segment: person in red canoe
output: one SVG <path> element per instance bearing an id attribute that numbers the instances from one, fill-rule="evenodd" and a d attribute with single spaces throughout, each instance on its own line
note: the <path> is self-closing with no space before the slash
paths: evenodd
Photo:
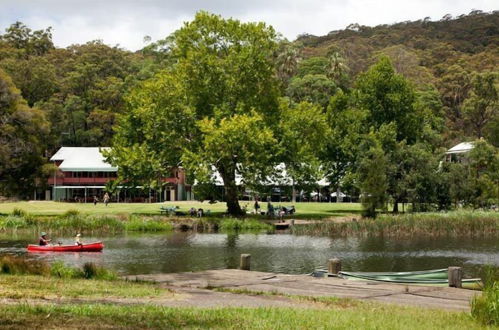
<path id="1" fill-rule="evenodd" d="M 49 245 L 49 244 L 51 241 L 52 240 L 48 238 L 46 233 L 44 232 L 42 232 L 39 240 L 39 244 L 40 246 L 44 246 Z"/>
<path id="2" fill-rule="evenodd" d="M 77 234 L 75 237 L 75 245 L 82 245 L 81 239 L 81 235 L 82 234 L 78 233 Z"/>

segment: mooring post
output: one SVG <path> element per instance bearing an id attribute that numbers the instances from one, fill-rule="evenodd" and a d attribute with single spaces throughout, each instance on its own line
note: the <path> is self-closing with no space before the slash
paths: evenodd
<path id="1" fill-rule="evenodd" d="M 293 226 L 294 226 L 295 222 L 295 219 L 291 219 L 291 221 L 290 225 Z"/>
<path id="2" fill-rule="evenodd" d="M 337 258 L 333 258 L 328 260 L 328 272 L 332 274 L 339 274 L 337 273 L 341 271 L 341 260 Z"/>
<path id="3" fill-rule="evenodd" d="M 448 283 L 449 287 L 461 288 L 462 286 L 462 278 L 463 274 L 462 269 L 461 267 L 457 267 L 451 266 L 453 267 L 448 267 Z"/>
<path id="4" fill-rule="evenodd" d="M 241 254 L 240 259 L 240 269 L 243 270 L 250 270 L 250 266 L 251 256 L 250 254 Z"/>

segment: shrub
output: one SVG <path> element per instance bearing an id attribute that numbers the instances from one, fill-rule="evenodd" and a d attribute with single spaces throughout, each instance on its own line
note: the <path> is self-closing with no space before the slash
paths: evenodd
<path id="1" fill-rule="evenodd" d="M 69 267 L 65 265 L 62 261 L 56 261 L 58 262 L 54 262 L 51 266 L 50 272 L 51 276 L 62 278 L 80 278 L 84 277 L 83 272 L 79 269 L 73 267 Z"/>
<path id="2" fill-rule="evenodd" d="M 483 291 L 481 296 L 475 296 L 472 301 L 471 306 L 471 312 L 472 316 L 480 322 L 485 325 L 495 326 L 499 325 L 499 282 L 495 282 L 488 287 L 485 287 Z"/>
<path id="3" fill-rule="evenodd" d="M 272 230 L 272 226 L 263 222 L 253 219 L 223 219 L 220 224 L 220 228 L 223 230 Z"/>
<path id="4" fill-rule="evenodd" d="M 44 262 L 36 260 L 31 260 L 26 258 L 14 256 L 7 255 L 0 258 L 0 272 L 6 274 L 23 274 L 46 275 L 50 275 L 50 268 L 48 264 Z"/>
<path id="5" fill-rule="evenodd" d="M 27 222 L 25 218 L 11 215 L 10 216 L 4 217 L 0 220 L 0 228 L 1 230 L 22 228 L 27 226 Z"/>
<path id="6" fill-rule="evenodd" d="M 482 296 L 477 296 L 473 298 L 471 305 L 471 312 L 473 317 L 485 325 L 499 325 L 499 269 L 489 265 L 482 268 L 481 275 L 483 286 Z"/>
<path id="7" fill-rule="evenodd" d="M 83 277 L 87 279 L 113 280 L 117 279 L 117 275 L 113 272 L 102 267 L 98 266 L 93 263 L 89 262 L 90 263 L 85 263 L 83 267 Z"/>
<path id="8" fill-rule="evenodd" d="M 28 215 L 26 211 L 23 210 L 18 208 L 14 208 L 12 212 L 12 215 L 16 217 L 24 217 Z"/>
<path id="9" fill-rule="evenodd" d="M 75 217 L 80 215 L 80 213 L 79 211 L 74 209 L 71 209 L 67 211 L 61 215 L 62 218 Z"/>
<path id="10" fill-rule="evenodd" d="M 126 220 L 124 227 L 126 231 L 169 231 L 173 230 L 173 224 L 157 219 L 152 219 L 140 218 L 136 216 L 130 216 L 127 222 Z"/>

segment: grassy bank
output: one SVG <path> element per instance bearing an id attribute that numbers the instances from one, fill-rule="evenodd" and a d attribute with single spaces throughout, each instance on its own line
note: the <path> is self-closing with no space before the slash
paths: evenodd
<path id="1" fill-rule="evenodd" d="M 186 217 L 153 216 L 127 215 L 92 215 L 82 214 L 75 210 L 70 210 L 63 214 L 58 216 L 38 216 L 31 214 L 19 209 L 14 209 L 11 215 L 4 216 L 0 216 L 0 231 L 24 229 L 31 229 L 39 231 L 72 232 L 102 232 L 106 233 L 123 232 L 158 232 L 171 231 L 174 229 L 187 230 L 192 229 L 200 231 L 210 231 L 214 230 L 231 231 L 236 231 L 243 230 L 248 231 L 262 230 L 269 231 L 274 230 L 272 226 L 260 220 L 252 218 L 241 219 L 213 217 L 194 218 Z"/>
<path id="2" fill-rule="evenodd" d="M 8 264 L 11 270 L 7 273 L 0 273 L 0 299 L 8 299 L 9 304 L 0 304 L 0 328 L 34 328 L 40 325 L 41 319 L 44 328 L 88 328 L 92 329 L 111 328 L 135 329 L 140 328 L 214 328 L 271 329 L 362 328 L 397 329 L 405 328 L 416 329 L 483 329 L 482 323 L 477 322 L 466 313 L 396 306 L 379 303 L 369 303 L 347 299 L 323 297 L 286 296 L 285 298 L 307 304 L 307 309 L 302 305 L 292 308 L 237 308 L 223 307 L 206 309 L 202 308 L 180 308 L 160 306 L 164 304 L 174 304 L 178 299 L 182 300 L 182 295 L 160 287 L 158 284 L 128 281 L 117 279 L 109 280 L 97 278 L 88 279 L 72 276 L 61 276 L 57 270 L 70 269 L 62 265 L 49 267 L 45 263 L 14 258 L 10 260 L 3 258 L 0 262 L 1 266 Z M 245 299 L 250 292 L 233 290 L 231 299 Z"/>
<path id="3" fill-rule="evenodd" d="M 471 305 L 471 312 L 472 316 L 484 325 L 495 326 L 499 326 L 499 268 L 495 268 L 491 266 L 487 266 L 484 270 L 481 275 L 482 280 L 484 285 L 482 295 L 474 298 Z"/>
<path id="4" fill-rule="evenodd" d="M 300 226 L 296 226 L 292 229 L 295 234 L 341 236 L 359 234 L 367 234 L 397 236 L 427 235 L 442 236 L 450 235 L 461 236 L 475 236 L 490 235 L 495 236 L 499 235 L 499 212 L 485 212 L 455 211 L 446 213 L 420 213 L 393 215 L 384 214 L 379 216 L 375 219 L 361 219 L 357 221 L 338 223 L 331 221 L 326 221 Z"/>
<path id="5" fill-rule="evenodd" d="M 226 212 L 226 204 L 222 202 L 211 204 L 207 202 L 187 201 L 182 201 L 158 203 L 112 203 L 107 206 L 100 204 L 94 205 L 91 203 L 72 203 L 45 201 L 25 201 L 21 202 L 8 202 L 0 203 L 0 214 L 9 215 L 16 209 L 20 209 L 33 215 L 38 216 L 54 216 L 61 215 L 70 210 L 75 210 L 82 214 L 95 215 L 112 215 L 127 214 L 146 215 L 150 216 L 155 215 L 160 215 L 160 206 L 178 206 L 179 211 L 187 213 L 191 207 L 198 209 L 209 210 L 215 216 L 220 216 Z M 274 207 L 294 205 L 297 211 L 295 218 L 306 219 L 315 219 L 342 216 L 354 213 L 360 213 L 361 205 L 357 203 L 273 203 Z M 241 207 L 247 207 L 248 211 L 252 211 L 254 202 L 240 201 Z M 266 203 L 261 203 L 262 211 L 266 211 Z"/>
<path id="6" fill-rule="evenodd" d="M 87 262 L 82 268 L 69 267 L 60 262 L 56 262 L 51 264 L 41 261 L 12 256 L 2 256 L 0 260 L 0 298 L 17 299 L 38 299 L 77 298 L 93 299 L 102 298 L 132 298 L 168 296 L 174 295 L 168 290 L 162 289 L 152 283 L 134 282 L 120 280 L 114 272 Z"/>
<path id="7" fill-rule="evenodd" d="M 361 304 L 355 307 L 333 306 L 319 306 L 309 309 L 275 308 L 218 308 L 214 309 L 174 308 L 146 305 L 121 306 L 100 304 L 60 305 L 39 305 L 19 304 L 21 305 L 0 306 L 0 325 L 15 328 L 33 328 L 39 325 L 42 318 L 44 327 L 54 327 L 117 328 L 125 328 L 129 329 L 146 328 L 170 329 L 177 328 L 269 329 L 322 329 L 326 328 L 347 329 L 482 329 L 480 325 L 476 323 L 466 314 L 413 308 L 404 308 L 378 304 Z"/>
<path id="8" fill-rule="evenodd" d="M 167 220 L 162 217 L 142 217 L 134 215 L 105 216 L 81 214 L 75 210 L 70 210 L 63 214 L 58 216 L 46 217 L 38 216 L 27 213 L 23 210 L 15 209 L 13 213 L 9 215 L 0 217 L 0 230 L 33 229 L 39 231 L 57 231 L 61 232 L 66 231 L 77 232 L 75 231 L 96 232 L 111 232 L 134 231 L 169 231 L 173 230 L 173 225 Z"/>

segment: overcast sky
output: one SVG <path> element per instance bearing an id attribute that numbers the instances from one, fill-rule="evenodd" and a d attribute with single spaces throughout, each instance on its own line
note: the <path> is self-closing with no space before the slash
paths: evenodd
<path id="1" fill-rule="evenodd" d="M 182 22 L 192 19 L 196 11 L 204 10 L 245 21 L 265 21 L 290 40 L 294 40 L 298 34 L 305 33 L 323 35 L 333 30 L 342 29 L 352 22 L 369 26 L 421 19 L 428 16 L 433 20 L 437 20 L 446 14 L 458 15 L 467 14 L 473 9 L 479 9 L 487 12 L 499 9 L 499 0 L 309 0 L 218 0 L 206 1 L 184 0 L 0 0 L 0 31 L 19 19 L 33 29 L 40 29 L 53 26 L 53 38 L 56 45 L 61 47 L 97 39 L 103 40 L 106 44 L 119 45 L 130 50 L 142 49 L 144 36 L 151 36 L 153 40 L 164 38 L 181 26 Z"/>

